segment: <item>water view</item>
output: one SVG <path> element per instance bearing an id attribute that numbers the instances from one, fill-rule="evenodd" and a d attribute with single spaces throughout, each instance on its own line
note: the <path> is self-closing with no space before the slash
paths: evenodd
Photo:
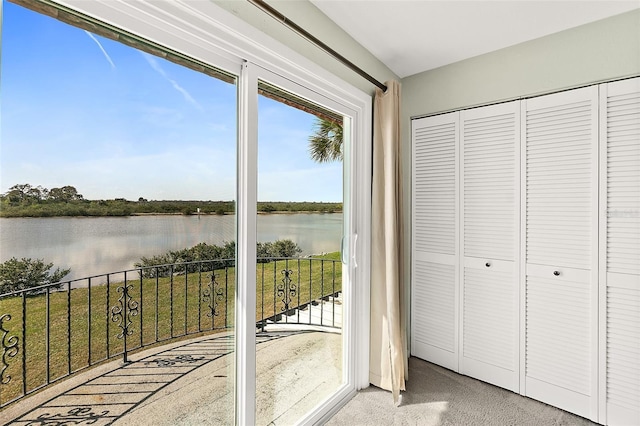
<path id="1" fill-rule="evenodd" d="M 72 217 L 46 218 L 0 218 L 0 262 L 12 257 L 40 259 L 54 263 L 54 267 L 71 268 L 70 279 L 128 269 L 143 256 L 151 256 L 196 245 L 201 242 L 218 245 L 235 239 L 235 215 L 182 216 L 178 215 L 151 215 L 147 216 L 82 218 Z M 277 214 L 259 215 L 257 241 L 262 242 L 289 239 L 298 244 L 303 250 L 302 256 L 339 251 L 342 234 L 342 213 L 328 214 Z"/>

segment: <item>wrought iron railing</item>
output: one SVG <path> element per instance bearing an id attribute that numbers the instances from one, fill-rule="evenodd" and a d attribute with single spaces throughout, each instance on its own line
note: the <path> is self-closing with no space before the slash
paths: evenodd
<path id="1" fill-rule="evenodd" d="M 0 409 L 67 377 L 101 363 L 119 357 L 128 362 L 128 355 L 144 348 L 191 336 L 232 329 L 234 320 L 235 272 L 233 260 L 223 259 L 144 267 L 61 282 L 0 295 Z M 331 327 L 340 327 L 340 321 L 335 314 L 340 312 L 336 299 L 341 291 L 341 263 L 337 260 L 317 258 L 273 258 L 259 260 L 257 268 L 257 297 L 256 328 L 263 331 L 270 323 L 303 324 L 319 324 Z"/>

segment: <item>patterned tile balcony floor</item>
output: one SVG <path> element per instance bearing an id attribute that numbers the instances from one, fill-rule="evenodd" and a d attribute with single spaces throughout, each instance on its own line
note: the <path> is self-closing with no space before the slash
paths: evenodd
<path id="1" fill-rule="evenodd" d="M 80 374 L 5 409 L 0 415 L 0 423 L 14 425 L 33 425 L 92 424 L 96 425 L 233 424 L 234 383 L 227 378 L 233 375 L 234 349 L 233 335 L 219 333 L 148 350 L 131 356 L 128 365 L 115 361 Z M 257 392 L 258 419 L 274 420 L 272 424 L 290 424 L 334 390 L 341 383 L 341 334 L 333 332 L 298 331 L 268 331 L 257 334 L 257 382 L 264 385 Z"/>

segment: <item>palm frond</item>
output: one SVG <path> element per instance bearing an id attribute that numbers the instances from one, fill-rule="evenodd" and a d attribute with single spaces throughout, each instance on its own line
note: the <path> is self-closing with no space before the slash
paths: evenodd
<path id="1" fill-rule="evenodd" d="M 342 161 L 343 157 L 342 145 L 343 141 L 343 129 L 340 124 L 319 118 L 317 118 L 314 124 L 314 132 L 309 138 L 309 152 L 312 159 L 319 163 L 338 161 Z"/>

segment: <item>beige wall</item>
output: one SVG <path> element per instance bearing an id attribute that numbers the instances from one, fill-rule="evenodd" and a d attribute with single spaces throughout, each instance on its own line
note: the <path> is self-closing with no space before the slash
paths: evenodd
<path id="1" fill-rule="evenodd" d="M 403 79 L 403 117 L 407 118 L 550 92 L 608 80 L 632 76 L 640 74 L 640 9 L 620 15 L 575 28 L 408 77 Z"/>
<path id="2" fill-rule="evenodd" d="M 379 81 L 383 82 L 392 79 L 399 80 L 395 74 L 312 4 L 307 0 L 268 0 L 269 4 L 287 17 Z M 349 69 L 278 21 L 245 0 L 211 0 L 216 4 L 285 45 L 366 93 L 373 95 L 375 86 Z"/>

